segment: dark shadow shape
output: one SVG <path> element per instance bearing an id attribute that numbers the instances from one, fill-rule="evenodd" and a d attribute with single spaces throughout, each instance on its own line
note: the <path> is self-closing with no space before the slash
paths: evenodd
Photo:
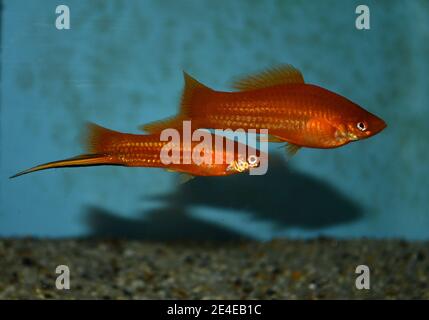
<path id="1" fill-rule="evenodd" d="M 260 176 L 251 176 L 247 174 L 242 174 L 226 177 L 198 177 L 184 184 L 178 184 L 175 192 L 143 198 L 160 201 L 160 208 L 144 211 L 141 217 L 135 219 L 125 218 L 95 206 L 88 208 L 85 217 L 85 222 L 91 229 L 91 236 L 101 237 L 135 239 L 149 241 L 173 241 L 177 240 L 219 242 L 250 239 L 245 235 L 225 227 L 193 217 L 190 213 L 193 206 L 201 206 L 222 209 L 244 210 L 252 220 L 271 222 L 276 229 L 282 229 L 296 227 L 307 229 L 314 229 L 348 223 L 358 219 L 363 216 L 360 206 L 325 182 L 316 178 L 291 169 L 281 155 L 271 155 L 269 169 L 266 175 Z"/>
<path id="2" fill-rule="evenodd" d="M 222 209 L 228 209 L 243 210 L 249 214 L 252 219 L 273 222 L 279 229 L 291 227 L 298 227 L 306 229 L 314 229 L 346 223 L 359 219 L 363 216 L 362 210 L 358 204 L 322 180 L 297 171 L 288 166 L 285 160 L 281 155 L 270 155 L 270 160 L 267 174 L 260 176 L 251 176 L 247 174 L 243 174 L 226 177 L 198 177 L 178 187 L 174 193 L 149 197 L 153 200 L 158 200 L 166 204 L 171 204 L 185 208 L 198 205 Z"/>
<path id="3" fill-rule="evenodd" d="M 138 218 L 134 219 L 121 217 L 106 210 L 96 207 L 88 207 L 85 216 L 85 222 L 91 229 L 90 237 L 107 238 L 142 240 L 149 241 L 192 241 L 225 242 L 250 239 L 241 234 L 228 229 L 220 225 L 219 226 L 194 218 L 179 208 L 168 207 L 164 207 L 147 211 L 142 218 Z"/>

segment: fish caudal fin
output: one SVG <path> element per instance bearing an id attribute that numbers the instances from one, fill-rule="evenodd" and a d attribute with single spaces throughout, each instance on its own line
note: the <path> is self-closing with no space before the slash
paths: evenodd
<path id="1" fill-rule="evenodd" d="M 119 132 L 108 129 L 92 123 L 88 123 L 87 127 L 86 146 L 89 153 L 66 159 L 42 164 L 18 173 L 9 178 L 13 178 L 36 171 L 54 168 L 87 166 L 104 165 L 122 165 L 119 161 L 115 160 L 111 155 L 115 144 L 122 138 L 124 134 Z"/>
<path id="2" fill-rule="evenodd" d="M 47 163 L 39 165 L 34 167 L 20 172 L 10 177 L 10 178 L 14 178 L 22 175 L 37 171 L 54 168 L 70 167 L 89 166 L 108 164 L 115 164 L 110 162 L 110 158 L 106 155 L 90 154 L 86 154 L 75 157 L 57 161 Z"/>
<path id="3" fill-rule="evenodd" d="M 192 107 L 195 105 L 194 101 L 195 93 L 202 90 L 212 90 L 199 82 L 191 76 L 184 71 L 184 78 L 185 84 L 184 89 L 181 100 L 180 111 L 178 115 L 174 117 L 163 120 L 153 122 L 140 126 L 140 129 L 145 131 L 149 133 L 159 133 L 163 130 L 169 128 L 181 128 L 183 121 L 187 120 L 191 120 L 192 111 Z"/>

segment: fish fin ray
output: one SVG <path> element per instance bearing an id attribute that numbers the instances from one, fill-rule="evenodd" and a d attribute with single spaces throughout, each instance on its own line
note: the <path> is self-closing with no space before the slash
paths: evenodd
<path id="1" fill-rule="evenodd" d="M 306 125 L 308 127 L 316 126 L 319 128 L 317 136 L 317 139 L 314 141 L 318 144 L 322 143 L 325 144 L 334 139 L 335 139 L 335 133 L 337 129 L 336 128 L 332 123 L 327 120 L 323 118 L 315 118 L 308 120 L 308 121 Z"/>
<path id="2" fill-rule="evenodd" d="M 185 85 L 182 95 L 181 100 L 181 108 L 180 113 L 182 116 L 190 114 L 191 108 L 193 104 L 192 101 L 197 90 L 211 90 L 211 89 L 204 85 L 184 71 L 183 73 L 184 77 Z"/>
<path id="3" fill-rule="evenodd" d="M 179 184 L 184 184 L 195 178 L 196 177 L 190 174 L 185 173 L 181 173 L 179 176 Z"/>
<path id="4" fill-rule="evenodd" d="M 304 83 L 304 79 L 302 73 L 297 69 L 291 65 L 287 64 L 285 65 L 269 69 L 266 70 L 257 74 L 252 75 L 233 81 L 232 87 L 240 91 L 245 91 L 259 89 L 277 85 L 288 84 L 300 83 Z"/>
<path id="5" fill-rule="evenodd" d="M 83 166 L 100 165 L 121 165 L 121 163 L 113 161 L 108 155 L 109 153 L 109 149 L 123 134 L 119 132 L 105 128 L 94 123 L 88 122 L 87 127 L 87 134 L 85 138 L 85 145 L 89 153 L 61 160 L 45 163 L 20 172 L 10 177 L 11 178 L 37 171 L 54 168 Z"/>
<path id="6" fill-rule="evenodd" d="M 109 161 L 104 154 L 84 154 L 78 156 L 61 160 L 45 163 L 20 172 L 10 177 L 11 179 L 19 176 L 37 171 L 54 168 L 68 167 L 87 166 L 94 165 L 111 164 L 115 163 L 109 163 Z"/>
<path id="7" fill-rule="evenodd" d="M 291 143 L 287 143 L 285 146 L 286 152 L 289 160 L 291 158 L 300 150 L 301 146 Z"/>
<path id="8" fill-rule="evenodd" d="M 178 173 L 179 173 L 179 184 L 184 184 L 191 180 L 195 178 L 195 176 L 191 174 L 184 172 L 176 171 L 178 170 L 174 169 L 166 168 L 165 170 L 169 172 Z"/>

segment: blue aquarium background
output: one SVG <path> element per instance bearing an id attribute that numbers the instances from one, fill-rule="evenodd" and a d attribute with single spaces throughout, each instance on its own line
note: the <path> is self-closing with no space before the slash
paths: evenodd
<path id="1" fill-rule="evenodd" d="M 428 193 L 429 189 L 429 1 L 226 1 L 164 1 L 2 1 L 1 21 L 1 91 L 0 236 L 68 237 L 73 236 L 113 236 L 152 240 L 226 240 L 240 238 L 266 240 L 278 237 L 305 237 L 326 236 L 342 238 L 371 237 L 382 238 L 429 239 Z M 120 131 L 138 133 L 138 125 L 172 115 L 176 112 L 183 84 L 182 70 L 186 70 L 202 82 L 218 90 L 227 90 L 232 78 L 289 62 L 301 70 L 307 82 L 319 85 L 344 95 L 386 120 L 388 128 L 373 138 L 332 150 L 304 149 L 287 163 L 283 149 L 271 144 L 269 172 L 264 176 L 235 176 L 224 178 L 198 178 L 180 185 L 177 175 L 160 169 L 109 167 L 78 168 L 43 171 L 10 180 L 8 176 L 34 165 L 83 153 L 82 130 L 87 120 Z M 61 4 L 70 6 L 71 30 L 55 29 L 55 7 Z M 370 30 L 357 30 L 355 9 L 361 3 L 370 7 Z"/>

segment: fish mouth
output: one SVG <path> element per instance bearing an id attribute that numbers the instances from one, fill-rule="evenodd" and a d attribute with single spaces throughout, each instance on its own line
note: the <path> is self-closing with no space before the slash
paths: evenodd
<path id="1" fill-rule="evenodd" d="M 371 131 L 371 135 L 377 134 L 378 133 L 385 129 L 387 126 L 386 122 L 382 119 L 377 117 L 372 126 L 373 127 Z"/>
<path id="2" fill-rule="evenodd" d="M 371 130 L 365 133 L 368 135 L 364 138 L 367 138 L 375 135 L 379 133 L 384 130 L 387 126 L 386 122 L 380 119 L 379 120 L 372 130 Z"/>
<path id="3" fill-rule="evenodd" d="M 387 127 L 387 123 L 383 120 L 381 120 L 381 125 L 378 131 L 379 132 L 380 132 L 386 128 Z"/>

